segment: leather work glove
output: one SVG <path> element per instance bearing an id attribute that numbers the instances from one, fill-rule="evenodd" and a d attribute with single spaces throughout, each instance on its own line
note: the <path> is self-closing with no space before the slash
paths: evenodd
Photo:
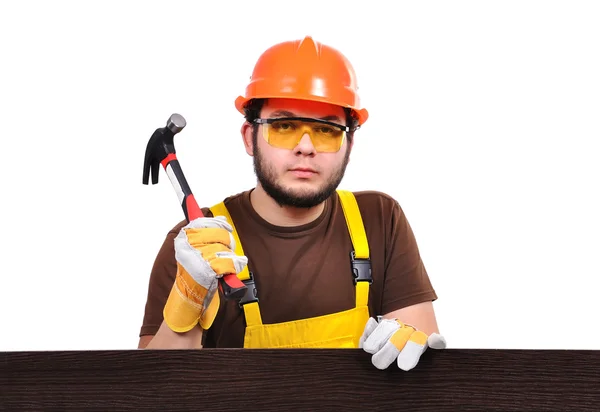
<path id="1" fill-rule="evenodd" d="M 395 361 L 400 369 L 407 371 L 414 368 L 420 360 L 421 355 L 425 352 L 428 347 L 435 349 L 444 349 L 446 346 L 446 341 L 442 336 L 436 333 L 429 336 L 423 332 L 410 325 L 404 323 L 397 319 L 382 319 L 379 323 L 374 318 L 370 318 L 366 325 L 365 329 L 359 343 L 359 347 L 364 349 L 368 353 L 372 354 L 372 364 L 379 369 L 386 369 Z"/>
<path id="2" fill-rule="evenodd" d="M 218 290 L 218 278 L 230 273 L 239 273 L 247 265 L 248 259 L 244 256 L 239 256 L 234 253 L 235 247 L 235 241 L 232 235 L 232 228 L 223 215 L 211 218 L 207 217 L 196 218 L 181 229 L 174 241 L 177 266 L 176 278 L 163 311 L 164 319 L 169 328 L 176 332 L 187 332 L 198 324 L 204 329 L 210 328 L 218 311 L 220 301 Z"/>

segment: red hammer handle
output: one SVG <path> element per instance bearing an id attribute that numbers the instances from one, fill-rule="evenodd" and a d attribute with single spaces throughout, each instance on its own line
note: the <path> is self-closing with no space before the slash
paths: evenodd
<path id="1" fill-rule="evenodd" d="M 198 205 L 186 181 L 175 153 L 170 153 L 160 162 L 175 188 L 188 222 L 204 216 L 201 209 Z M 246 294 L 247 288 L 239 278 L 235 274 L 227 274 L 219 278 L 219 288 L 226 299 L 234 299 L 239 300 Z"/>

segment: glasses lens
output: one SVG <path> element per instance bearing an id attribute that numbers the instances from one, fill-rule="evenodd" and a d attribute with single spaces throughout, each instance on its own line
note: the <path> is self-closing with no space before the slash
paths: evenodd
<path id="1" fill-rule="evenodd" d="M 294 149 L 305 134 L 309 134 L 312 142 L 315 148 L 318 152 L 337 152 L 342 145 L 345 138 L 345 132 L 342 128 L 327 124 L 315 121 L 314 122 L 306 121 L 284 119 L 280 119 L 264 125 L 264 136 L 268 143 L 275 147 L 287 149 Z"/>

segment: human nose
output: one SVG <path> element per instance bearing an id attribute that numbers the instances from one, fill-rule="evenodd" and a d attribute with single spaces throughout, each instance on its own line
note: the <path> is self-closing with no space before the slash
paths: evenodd
<path id="1" fill-rule="evenodd" d="M 313 155 L 317 152 L 314 146 L 310 136 L 309 133 L 305 132 L 302 136 L 298 143 L 296 147 L 296 153 L 308 155 Z"/>

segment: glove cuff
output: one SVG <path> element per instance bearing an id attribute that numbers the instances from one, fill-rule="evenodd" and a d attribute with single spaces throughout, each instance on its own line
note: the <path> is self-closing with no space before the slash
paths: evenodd
<path id="1" fill-rule="evenodd" d="M 213 298 L 211 299 L 208 307 L 204 311 L 201 316 L 199 320 L 200 325 L 202 329 L 206 330 L 210 328 L 218 312 L 220 305 L 220 299 L 218 291 L 215 291 Z"/>
<path id="2" fill-rule="evenodd" d="M 196 283 L 183 267 L 178 264 L 178 269 L 174 283 L 169 295 L 163 311 L 163 315 L 165 322 L 169 328 L 176 332 L 182 333 L 190 330 L 197 325 L 204 312 L 204 300 L 208 291 Z"/>

